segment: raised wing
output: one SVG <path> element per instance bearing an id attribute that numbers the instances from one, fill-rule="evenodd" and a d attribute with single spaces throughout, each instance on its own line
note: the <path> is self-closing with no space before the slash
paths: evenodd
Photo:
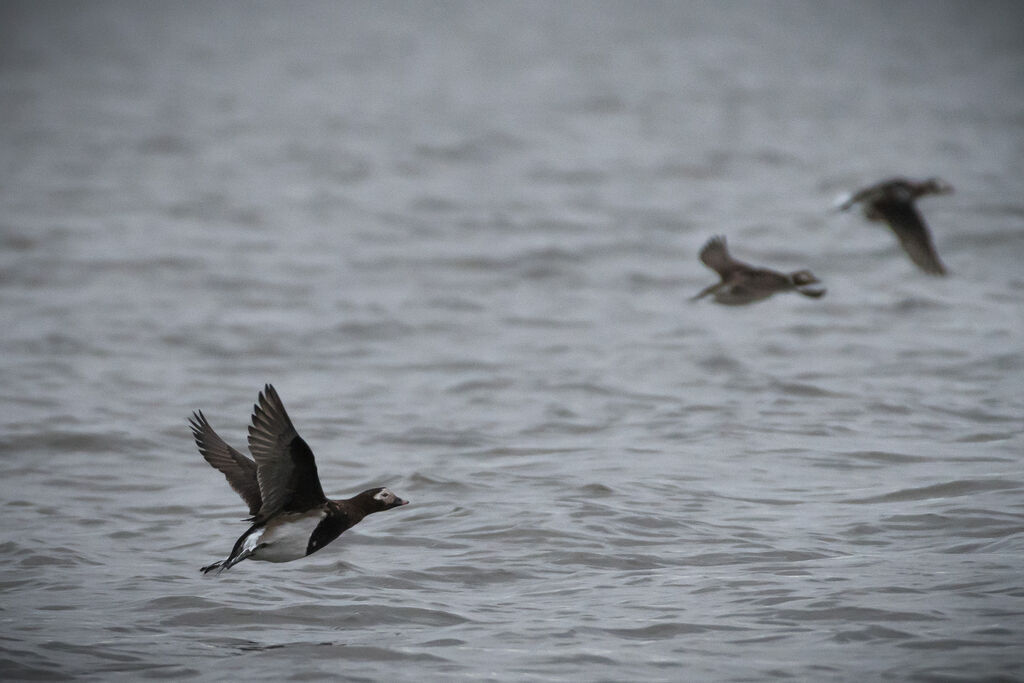
<path id="1" fill-rule="evenodd" d="M 700 261 L 716 272 L 724 279 L 735 270 L 749 268 L 746 264 L 732 258 L 728 251 L 725 237 L 717 236 L 710 239 L 699 252 Z"/>
<path id="2" fill-rule="evenodd" d="M 257 467 L 255 462 L 224 442 L 214 430 L 201 411 L 196 411 L 189 420 L 190 427 L 199 451 L 209 464 L 224 474 L 229 484 L 242 498 L 248 506 L 250 515 L 256 515 L 262 504 L 260 490 L 257 478 Z"/>
<path id="3" fill-rule="evenodd" d="M 248 439 L 250 449 L 255 459 L 262 505 L 254 520 L 258 523 L 264 521 L 280 511 L 305 511 L 327 502 L 319 481 L 313 454 L 307 444 L 296 432 L 276 391 L 269 383 L 260 395 L 254 409 Z"/>
<path id="4" fill-rule="evenodd" d="M 927 273 L 937 275 L 943 275 L 947 272 L 939 258 L 932 241 L 928 227 L 912 202 L 898 201 L 878 201 L 872 207 L 887 222 L 898 238 L 903 248 L 914 263 Z"/>

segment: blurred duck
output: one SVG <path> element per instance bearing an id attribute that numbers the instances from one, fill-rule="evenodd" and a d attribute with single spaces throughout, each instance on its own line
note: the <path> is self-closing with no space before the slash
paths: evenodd
<path id="1" fill-rule="evenodd" d="M 938 178 L 930 178 L 921 182 L 900 178 L 892 178 L 838 198 L 834 207 L 840 211 L 846 211 L 859 202 L 868 221 L 884 221 L 896 235 L 905 251 L 914 263 L 928 274 L 944 275 L 947 271 L 938 256 L 932 241 L 929 229 L 915 206 L 915 201 L 920 197 L 932 194 L 950 194 L 953 190 L 952 186 Z"/>
<path id="2" fill-rule="evenodd" d="M 825 288 L 810 287 L 821 283 L 809 270 L 802 270 L 787 274 L 763 268 L 757 268 L 732 258 L 728 251 L 725 237 L 713 237 L 703 247 L 699 256 L 701 261 L 708 267 L 717 272 L 721 281 L 708 287 L 690 299 L 694 301 L 711 294 L 716 302 L 725 305 L 742 305 L 766 299 L 778 292 L 796 291 L 808 297 L 819 298 L 825 294 Z"/>

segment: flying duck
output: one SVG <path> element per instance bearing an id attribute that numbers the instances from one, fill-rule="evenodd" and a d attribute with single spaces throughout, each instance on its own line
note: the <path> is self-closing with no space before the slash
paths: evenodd
<path id="1" fill-rule="evenodd" d="M 915 205 L 916 199 L 931 194 L 950 194 L 953 190 L 952 186 L 939 178 L 930 178 L 920 182 L 899 178 L 891 178 L 839 198 L 836 203 L 836 210 L 845 211 L 860 202 L 866 219 L 873 221 L 884 221 L 896 235 L 905 251 L 914 263 L 927 273 L 935 275 L 946 275 L 946 268 L 939 259 L 931 238 L 930 231 Z"/>
<path id="2" fill-rule="evenodd" d="M 821 283 L 808 269 L 786 274 L 768 269 L 754 267 L 732 258 L 728 251 L 725 237 L 713 237 L 704 245 L 699 255 L 700 259 L 705 265 L 718 273 L 721 281 L 706 288 L 690 299 L 695 301 L 711 294 L 716 302 L 725 305 L 741 305 L 763 300 L 778 292 L 795 291 L 812 298 L 820 298 L 827 291 L 823 288 L 812 288 L 808 286 Z"/>
<path id="3" fill-rule="evenodd" d="M 246 559 L 274 562 L 286 562 L 309 555 L 321 549 L 369 514 L 408 504 L 384 487 L 368 489 L 346 500 L 333 500 L 326 498 L 321 487 L 312 451 L 293 426 L 275 389 L 268 383 L 254 407 L 248 441 L 253 460 L 226 444 L 213 429 L 201 411 L 194 412 L 189 422 L 198 449 L 209 464 L 224 474 L 228 482 L 248 506 L 252 525 L 236 542 L 227 558 L 201 568 L 203 574 L 215 570 L 219 573 Z"/>

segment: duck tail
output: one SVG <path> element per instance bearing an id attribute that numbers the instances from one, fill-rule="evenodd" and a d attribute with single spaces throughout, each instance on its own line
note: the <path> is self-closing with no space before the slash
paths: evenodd
<path id="1" fill-rule="evenodd" d="M 231 555 L 227 558 L 213 563 L 201 568 L 201 573 L 206 574 L 213 572 L 219 574 L 251 556 L 256 549 L 254 548 L 239 551 L 239 546 L 241 542 L 249 534 L 245 534 L 233 550 Z"/>
<path id="2" fill-rule="evenodd" d="M 722 283 L 720 282 L 709 286 L 702 290 L 697 294 L 689 299 L 689 301 L 694 302 L 699 300 L 708 295 L 713 293 L 720 287 Z"/>
<path id="3" fill-rule="evenodd" d="M 219 574 L 231 566 L 227 564 L 227 560 L 221 560 L 200 568 L 200 570 L 203 574 L 207 574 L 215 570 L 218 575 Z"/>

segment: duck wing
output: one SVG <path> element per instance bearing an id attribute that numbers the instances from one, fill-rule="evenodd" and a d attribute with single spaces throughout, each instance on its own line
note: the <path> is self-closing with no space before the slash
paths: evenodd
<path id="1" fill-rule="evenodd" d="M 262 505 L 262 501 L 257 476 L 257 467 L 255 462 L 224 442 L 214 430 L 201 411 L 195 411 L 189 421 L 191 430 L 199 451 L 209 464 L 224 474 L 231 488 L 239 494 L 248 506 L 250 515 L 256 515 Z"/>
<path id="2" fill-rule="evenodd" d="M 719 274 L 724 279 L 737 270 L 750 268 L 749 266 L 732 258 L 728 251 L 725 237 L 715 236 L 708 240 L 699 253 L 699 257 L 702 263 Z"/>
<path id="3" fill-rule="evenodd" d="M 904 250 L 915 264 L 929 274 L 944 275 L 947 271 L 939 258 L 931 238 L 930 232 L 922 217 L 912 202 L 891 200 L 875 202 L 872 207 L 886 222 L 897 236 Z"/>
<path id="4" fill-rule="evenodd" d="M 268 383 L 255 404 L 248 439 L 250 449 L 255 459 L 262 504 L 255 518 L 256 523 L 265 521 L 280 511 L 291 511 L 302 512 L 326 503 L 326 499 L 319 480 L 313 453 L 294 428 L 275 389 Z"/>

